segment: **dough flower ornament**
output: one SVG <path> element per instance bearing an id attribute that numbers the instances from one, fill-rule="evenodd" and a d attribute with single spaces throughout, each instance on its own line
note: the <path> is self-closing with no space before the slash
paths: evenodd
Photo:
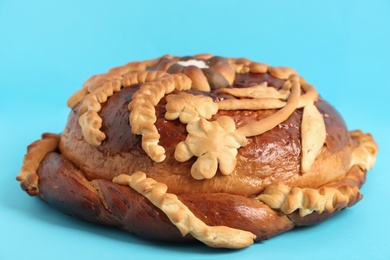
<path id="1" fill-rule="evenodd" d="M 59 134 L 44 133 L 42 138 L 29 145 L 17 180 L 29 195 L 38 197 L 67 214 L 89 221 L 118 227 L 145 238 L 166 241 L 199 241 L 211 247 L 242 248 L 298 226 L 311 225 L 325 220 L 345 208 L 353 205 L 362 199 L 360 188 L 366 180 L 367 171 L 374 167 L 378 146 L 371 135 L 358 130 L 350 132 L 339 113 L 317 93 L 316 89 L 294 70 L 286 67 L 273 67 L 244 58 L 224 58 L 207 54 L 181 57 L 167 55 L 155 59 L 129 63 L 112 69 L 103 74 L 93 76 L 67 101 L 71 111 L 64 131 Z"/>
<path id="2" fill-rule="evenodd" d="M 215 121 L 210 122 L 202 118 L 190 122 L 187 126 L 188 135 L 185 141 L 182 142 L 177 145 L 174 156 L 180 162 L 185 162 L 194 156 L 198 157 L 197 161 L 191 166 L 191 173 L 192 177 L 198 180 L 205 179 L 209 179 L 215 176 L 219 164 L 219 169 L 223 175 L 228 175 L 232 173 L 236 164 L 237 149 L 246 145 L 247 144 L 247 140 L 245 136 L 238 133 L 236 130 L 235 124 L 232 118 L 225 116 L 221 116 Z"/>
<path id="3" fill-rule="evenodd" d="M 169 120 L 174 120 L 179 118 L 181 122 L 186 124 L 192 120 L 196 119 L 200 117 L 207 119 L 209 119 L 218 112 L 218 105 L 209 97 L 200 95 L 196 96 L 188 93 L 181 92 L 177 95 L 173 94 L 166 96 L 167 103 L 166 107 L 167 111 L 164 117 Z"/>

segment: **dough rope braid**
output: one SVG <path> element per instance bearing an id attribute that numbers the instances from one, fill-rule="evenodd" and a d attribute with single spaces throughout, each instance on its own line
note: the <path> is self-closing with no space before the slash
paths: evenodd
<path id="1" fill-rule="evenodd" d="M 167 193 L 168 188 L 165 184 L 158 182 L 151 178 L 147 178 L 145 173 L 141 172 L 136 172 L 131 175 L 122 174 L 114 178 L 112 182 L 123 185 L 127 185 L 145 197 L 157 207 L 163 211 L 175 226 L 179 229 L 183 236 L 190 234 L 195 238 L 207 245 L 211 247 L 237 248 L 243 248 L 253 244 L 254 240 L 257 237 L 252 233 L 247 231 L 231 228 L 224 226 L 208 226 L 198 218 L 172 193 Z"/>
<path id="2" fill-rule="evenodd" d="M 17 176 L 16 179 L 21 182 L 22 189 L 26 191 L 30 195 L 35 195 L 39 193 L 37 169 L 39 165 L 46 155 L 51 152 L 56 150 L 60 139 L 60 135 L 53 134 L 49 133 L 44 133 L 41 139 L 34 142 L 28 146 L 26 155 L 24 157 L 23 161 L 23 165 L 20 172 Z"/>
<path id="3" fill-rule="evenodd" d="M 67 103 L 68 107 L 73 108 L 77 106 L 87 94 L 91 92 L 96 88 L 101 87 L 105 83 L 110 81 L 113 79 L 121 79 L 123 75 L 124 75 L 130 72 L 142 72 L 150 68 L 155 66 L 161 59 L 166 58 L 172 58 L 172 56 L 167 55 L 160 58 L 155 59 L 151 60 L 147 60 L 140 62 L 131 62 L 123 66 L 116 67 L 111 69 L 106 73 L 92 76 L 84 83 L 81 89 L 77 91 L 68 99 Z"/>
<path id="4" fill-rule="evenodd" d="M 155 125 L 156 120 L 155 107 L 164 96 L 176 90 L 180 91 L 185 90 L 189 90 L 191 87 L 191 80 L 183 74 L 174 74 L 172 75 L 167 75 L 156 81 L 151 81 L 142 85 L 138 91 L 134 93 L 132 101 L 129 103 L 128 108 L 131 112 L 129 118 L 130 125 L 132 126 L 132 130 L 134 134 L 142 135 L 142 147 L 152 160 L 159 163 L 165 159 L 165 149 L 161 146 L 158 145 L 160 136 Z"/>
<path id="5" fill-rule="evenodd" d="M 142 136 L 142 148 L 155 163 L 165 160 L 165 148 L 158 145 L 160 137 L 156 125 L 156 107 L 165 95 L 167 100 L 165 120 L 178 120 L 187 126 L 187 137 L 176 146 L 174 157 L 179 162 L 187 161 L 194 156 L 198 157 L 191 169 L 191 175 L 196 179 L 212 179 L 219 169 L 222 175 L 228 175 L 235 171 L 238 150 L 247 145 L 248 137 L 259 135 L 278 126 L 294 113 L 297 108 L 302 108 L 302 121 L 300 126 L 301 146 L 301 174 L 309 172 L 319 152 L 323 149 L 326 136 L 325 121 L 315 104 L 318 98 L 318 92 L 292 69 L 284 67 L 271 67 L 265 64 L 253 62 L 247 59 L 225 59 L 208 54 L 203 54 L 184 58 L 169 56 L 142 62 L 135 62 L 111 69 L 107 73 L 91 77 L 67 102 L 72 109 L 79 105 L 80 124 L 85 141 L 94 145 L 100 145 L 106 135 L 101 131 L 102 119 L 98 113 L 110 96 L 124 88 L 140 84 L 139 89 L 134 94 L 128 106 L 129 112 L 129 123 L 134 134 Z M 293 225 L 299 225 L 293 220 L 296 212 L 302 218 L 311 214 L 331 213 L 352 205 L 362 198 L 359 188 L 364 183 L 367 171 L 374 166 L 378 147 L 371 135 L 358 131 L 353 131 L 349 133 L 351 140 L 348 149 L 352 149 L 349 170 L 338 177 L 319 184 L 309 184 L 303 187 L 277 182 L 273 183 L 270 177 L 262 192 L 258 191 L 242 195 L 247 200 L 253 198 L 270 212 L 283 217 Z M 188 234 L 211 247 L 240 248 L 247 247 L 255 241 L 256 235 L 249 231 L 224 226 L 210 226 L 201 220 L 202 215 L 198 215 L 199 205 L 203 206 L 204 201 L 186 206 L 179 198 L 184 192 L 168 193 L 169 180 L 163 178 L 163 183 L 148 177 L 145 172 L 137 171 L 131 175 L 121 174 L 115 178 L 96 175 L 113 181 L 103 181 L 112 186 L 123 185 L 128 186 L 146 198 L 156 207 L 162 211 L 184 236 Z M 44 200 L 45 188 L 49 190 L 52 183 L 43 181 L 47 172 L 43 174 L 40 185 L 41 193 L 38 189 L 39 176 L 49 164 L 47 155 L 52 152 L 60 152 L 60 135 L 52 134 L 43 134 L 41 139 L 30 145 L 24 158 L 22 168 L 17 178 L 24 190 L 31 195 L 40 194 Z M 236 73 L 266 73 L 285 82 L 279 89 L 264 84 L 243 88 L 233 88 Z M 233 117 L 217 115 L 219 110 L 238 110 L 240 109 L 254 110 L 267 109 L 279 109 L 270 116 L 237 128 Z M 207 96 L 185 92 L 189 90 L 220 93 L 232 96 L 233 98 L 218 100 Z M 81 167 L 76 169 L 80 176 L 74 180 L 75 185 L 88 181 L 86 177 L 88 173 Z M 63 171 L 64 167 L 59 171 L 50 173 L 51 177 L 70 178 Z M 189 202 L 197 195 L 209 195 L 215 191 L 209 190 L 205 193 L 194 193 Z M 63 165 L 74 164 L 62 154 Z M 96 189 L 98 198 L 102 198 L 102 189 Z M 91 208 L 87 214 L 92 213 L 96 215 L 96 208 Z M 274 225 L 277 220 L 273 218 L 269 224 Z M 131 192 L 129 200 L 133 199 L 135 193 Z M 256 227 L 253 232 L 261 236 Z M 95 183 L 102 181 L 92 178 Z M 303 223 L 307 220 L 296 218 Z M 199 64 L 204 68 L 200 68 L 193 64 Z M 43 167 L 37 167 L 44 161 Z M 222 192 L 213 194 L 219 196 Z M 203 217 L 209 217 L 206 212 Z M 172 191 L 176 187 L 170 186 Z M 181 200 L 186 201 L 184 195 Z M 151 169 L 149 174 L 154 174 Z"/>
<path id="6" fill-rule="evenodd" d="M 288 98 L 289 94 L 289 90 L 292 86 L 284 87 L 280 90 L 274 89 L 276 88 L 268 87 L 268 86 L 267 82 L 264 82 L 260 84 L 255 86 L 243 88 L 223 88 L 218 90 L 217 93 L 224 93 L 229 94 L 236 97 L 241 98 L 265 99 L 266 98 L 275 99 L 279 100 L 280 99 L 284 100 Z M 286 82 L 285 84 L 286 86 L 291 84 L 288 81 L 288 85 Z"/>
<path id="7" fill-rule="evenodd" d="M 160 71 L 144 71 L 142 72 L 130 72 L 124 75 L 122 79 L 113 79 L 104 83 L 101 87 L 97 87 L 91 92 L 85 96 L 79 110 L 80 115 L 79 122 L 82 129 L 83 135 L 87 142 L 96 146 L 100 145 L 106 136 L 100 129 L 102 125 L 102 120 L 98 114 L 101 109 L 101 103 L 106 102 L 108 97 L 112 96 L 115 92 L 119 92 L 124 87 L 128 87 L 134 84 L 140 84 L 161 78 L 168 74 Z"/>
<path id="8" fill-rule="evenodd" d="M 352 155 L 352 161 L 356 163 L 345 177 L 337 181 L 326 184 L 319 188 L 307 188 L 293 187 L 283 184 L 272 184 L 263 192 L 255 198 L 265 203 L 275 210 L 280 211 L 284 214 L 290 214 L 297 210 L 302 217 L 315 212 L 319 213 L 326 212 L 331 213 L 356 203 L 361 197 L 358 187 L 364 182 L 365 172 L 360 170 L 353 171 L 358 167 L 370 169 L 377 153 L 378 148 L 371 135 L 365 134 L 361 131 L 351 131 L 350 136 L 358 145 Z M 167 192 L 168 187 L 164 184 L 147 177 L 144 172 L 137 172 L 132 175 L 121 174 L 112 180 L 116 184 L 128 186 L 147 198 L 151 202 L 165 213 L 173 224 L 178 228 L 183 235 L 190 234 L 200 241 L 211 247 L 242 248 L 251 245 L 256 237 L 253 233 L 238 229 L 221 226 L 208 226 L 198 218 L 173 194 Z M 35 195 L 39 192 L 37 188 L 38 176 L 36 172 L 38 166 L 47 154 L 57 149 L 60 135 L 50 134 L 43 134 L 42 139 L 36 141 L 28 147 L 28 151 L 23 161 L 22 169 L 17 178 L 28 192 L 35 191 L 29 195 Z M 371 159 L 365 160 L 360 164 L 358 159 L 368 153 Z M 36 183 L 31 182 L 32 178 Z"/>
<path id="9" fill-rule="evenodd" d="M 365 170 L 370 170 L 374 167 L 376 160 L 376 155 L 378 151 L 378 145 L 374 141 L 372 135 L 363 133 L 361 130 L 350 131 L 350 135 L 353 140 L 357 141 L 359 145 L 358 148 L 354 149 L 352 155 L 351 163 L 351 167 L 354 165 L 360 165 L 358 166 Z"/>
<path id="10" fill-rule="evenodd" d="M 370 134 L 365 134 L 359 130 L 349 132 L 352 139 L 358 143 L 352 154 L 350 171 L 340 180 L 328 183 L 318 188 L 309 188 L 293 187 L 280 183 L 271 184 L 259 195 L 255 198 L 265 203 L 273 209 L 279 210 L 285 214 L 290 214 L 299 209 L 299 215 L 303 217 L 314 212 L 320 214 L 325 211 L 330 213 L 352 205 L 350 203 L 355 203 L 362 198 L 359 188 L 364 182 L 365 176 L 361 173 L 371 169 L 374 166 L 376 155 L 378 151 L 378 147 Z M 354 167 L 359 167 L 364 170 L 354 170 Z"/>
<path id="11" fill-rule="evenodd" d="M 211 178 L 216 174 L 218 164 L 222 174 L 229 175 L 234 170 L 235 164 L 235 157 L 238 150 L 230 150 L 221 149 L 228 141 L 230 148 L 237 148 L 245 146 L 247 142 L 242 140 L 242 136 L 248 137 L 258 135 L 272 129 L 284 121 L 294 112 L 298 105 L 301 90 L 298 76 L 294 74 L 289 77 L 290 84 L 285 84 L 285 91 L 291 91 L 285 106 L 277 112 L 271 116 L 256 122 L 244 126 L 235 131 L 235 127 L 229 130 L 234 141 L 234 146 L 224 134 L 219 134 L 225 138 L 220 139 L 211 133 L 220 133 L 218 124 L 211 124 L 205 127 L 207 124 L 199 118 L 194 118 L 187 127 L 189 134 L 185 142 L 180 143 L 176 148 L 175 157 L 179 162 L 188 161 L 194 154 L 198 159 L 193 166 L 191 170 L 191 175 L 196 179 Z M 320 150 L 310 142 L 304 142 L 309 144 L 313 155 Z M 178 114 L 185 112 L 179 105 L 174 112 Z M 317 114 L 311 113 L 317 121 L 321 121 L 322 116 Z M 302 165 L 309 168 L 314 160 Z M 324 140 L 319 139 L 319 148 L 322 147 Z M 319 124 L 318 128 L 325 127 L 324 124 Z M 195 123 L 196 120 L 201 120 L 201 123 Z M 313 157 L 309 155 L 309 160 Z M 307 148 L 304 152 L 309 151 Z M 220 143 L 223 145 L 216 145 Z M 202 147 L 200 150 L 198 147 Z"/>
<path id="12" fill-rule="evenodd" d="M 165 56 L 159 59 L 117 67 L 102 76 L 94 76 L 85 83 L 82 90 L 70 99 L 72 104 L 76 104 L 82 94 L 84 99 L 79 111 L 80 115 L 79 122 L 85 139 L 88 143 L 98 146 L 106 137 L 100 129 L 102 125 L 102 120 L 98 114 L 101 108 L 101 103 L 106 102 L 107 98 L 125 87 L 137 84 L 142 84 L 139 90 L 133 95 L 133 99 L 128 106 L 131 112 L 129 119 L 134 134 L 142 135 L 142 147 L 153 161 L 158 162 L 165 160 L 165 149 L 158 144 L 160 136 L 156 127 L 155 107 L 164 95 L 171 93 L 175 89 L 179 91 L 193 89 L 207 92 L 211 90 L 236 96 L 238 99 L 229 99 L 216 102 L 218 110 L 229 110 L 246 109 L 250 110 L 269 109 L 279 109 L 276 113 L 257 122 L 250 123 L 235 130 L 236 134 L 248 137 L 259 135 L 272 129 L 284 121 L 298 108 L 304 108 L 301 140 L 303 144 L 302 148 L 301 173 L 308 172 L 325 141 L 326 135 L 325 125 L 322 116 L 314 104 L 318 97 L 317 91 L 302 78 L 298 76 L 295 70 L 285 67 L 273 67 L 259 63 L 255 63 L 247 59 L 226 59 L 219 57 L 205 54 L 194 57 L 179 57 Z M 192 125 L 202 117 L 209 119 L 211 115 L 216 114 L 216 104 L 189 105 L 184 109 L 174 103 L 183 101 L 179 98 L 173 99 L 169 97 L 166 119 L 171 120 L 181 118 L 182 122 L 190 124 L 189 116 L 193 116 Z M 235 73 L 249 73 L 267 73 L 285 81 L 281 89 L 260 85 L 243 89 L 231 88 Z M 192 175 L 201 178 L 215 175 L 218 168 L 210 166 L 215 164 L 216 156 L 208 158 L 210 168 L 204 166 L 201 172 L 195 171 Z M 232 160 L 230 155 L 217 160 L 219 165 L 228 165 L 221 160 Z M 182 161 L 188 160 L 188 155 L 196 153 L 186 151 L 186 156 L 177 156 Z M 235 168 L 228 167 L 229 171 L 223 169 L 223 174 L 230 174 Z M 183 154 L 184 148 L 181 144 L 176 154 Z M 156 71 L 141 71 L 155 65 Z M 316 138 L 312 138 L 312 132 L 320 133 Z M 202 116 L 200 111 L 208 111 L 206 117 Z M 236 148 L 244 146 L 244 142 L 238 141 L 240 145 Z M 200 98 L 190 97 L 189 101 Z M 207 154 L 216 154 L 216 150 Z M 190 130 L 197 128 L 189 126 Z M 212 169 L 213 173 L 206 173 Z M 216 131 L 217 125 L 213 125 Z"/>
<path id="13" fill-rule="evenodd" d="M 243 135 L 247 137 L 258 135 L 270 130 L 287 119 L 296 109 L 308 106 L 308 109 L 304 109 L 305 123 L 304 131 L 302 131 L 302 141 L 305 145 L 302 151 L 303 152 L 301 165 L 302 173 L 308 172 L 316 156 L 325 142 L 326 132 L 324 121 L 322 116 L 313 104 L 318 99 L 318 94 L 314 87 L 310 85 L 302 78 L 297 75 L 295 70 L 285 67 L 270 67 L 264 64 L 254 63 L 247 59 L 231 59 L 227 62 L 234 68 L 235 72 L 240 73 L 254 72 L 261 73 L 267 72 L 278 78 L 286 80 L 283 86 L 280 90 L 265 85 L 261 85 L 245 88 L 218 88 L 216 92 L 229 94 L 243 99 L 228 99 L 217 102 L 218 110 L 228 110 L 247 109 L 251 110 L 266 109 L 279 109 L 274 115 L 256 122 L 243 126 L 236 131 L 239 135 Z M 199 170 L 192 171 L 192 175 L 199 179 L 213 177 L 218 169 L 213 166 L 217 156 L 208 159 L 210 167 L 205 167 L 199 172 L 200 167 L 193 166 Z M 174 104 L 174 100 L 169 102 L 169 111 L 167 119 L 170 120 L 170 115 L 175 113 L 175 118 L 186 117 L 189 112 Z M 195 155 L 197 154 L 189 151 L 189 145 L 186 149 L 182 144 L 176 148 L 176 159 L 180 161 L 186 161 L 191 154 Z M 173 72 L 178 69 L 174 61 L 165 62 L 163 65 L 156 67 Z M 191 110 L 194 117 L 192 124 L 197 120 L 201 120 L 193 108 Z M 310 137 L 313 131 L 318 131 L 321 137 L 315 138 Z M 229 171 L 223 170 L 224 174 L 230 174 L 234 169 L 229 168 Z M 231 156 L 227 156 L 224 160 L 231 160 Z M 189 119 L 182 121 L 182 123 L 189 123 Z M 215 150 L 208 155 L 218 153 Z M 215 124 L 213 131 L 218 131 Z M 196 127 L 187 126 L 191 129 L 196 129 Z M 208 142 L 213 143 L 212 137 Z M 241 142 L 239 147 L 245 145 Z M 210 105 L 210 110 L 214 109 Z M 180 156 L 177 154 L 187 154 Z M 300 91 L 304 91 L 303 95 Z"/>
<path id="14" fill-rule="evenodd" d="M 232 59 L 227 59 L 230 65 L 234 68 L 235 72 L 239 74 L 250 73 L 268 73 L 273 76 L 277 78 L 286 80 L 287 79 L 292 75 L 297 75 L 297 73 L 294 69 L 287 67 L 272 67 L 266 64 L 254 62 L 246 58 L 240 58 L 236 59 L 230 58 Z"/>
<path id="15" fill-rule="evenodd" d="M 271 208 L 280 210 L 285 214 L 290 214 L 299 209 L 299 215 L 303 217 L 312 213 L 315 211 L 320 214 L 325 211 L 332 214 L 334 211 L 339 210 L 348 206 L 350 201 L 360 200 L 361 196 L 358 187 L 351 187 L 345 186 L 343 189 L 324 186 L 318 189 L 308 188 L 292 187 L 279 183 L 277 184 L 273 184 L 267 187 L 264 192 L 257 197 L 256 198 L 270 206 Z"/>

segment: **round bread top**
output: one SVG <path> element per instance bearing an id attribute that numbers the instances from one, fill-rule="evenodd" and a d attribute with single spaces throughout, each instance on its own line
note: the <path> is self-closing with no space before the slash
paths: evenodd
<path id="1" fill-rule="evenodd" d="M 343 119 L 334 108 L 318 96 L 316 89 L 290 68 L 274 67 L 244 59 L 230 59 L 209 55 L 198 55 L 191 57 L 180 57 L 166 56 L 153 60 L 131 63 L 112 69 L 108 73 L 94 76 L 87 81 L 82 88 L 70 98 L 68 104 L 72 109 L 67 125 L 61 136 L 60 150 L 63 155 L 83 170 L 88 179 L 100 178 L 111 179 L 123 173 L 127 174 L 142 171 L 155 180 L 167 184 L 169 191 L 176 194 L 191 193 L 217 193 L 222 192 L 247 196 L 256 196 L 272 183 L 282 183 L 304 187 L 318 187 L 325 183 L 339 179 L 349 170 L 351 158 L 350 138 Z"/>

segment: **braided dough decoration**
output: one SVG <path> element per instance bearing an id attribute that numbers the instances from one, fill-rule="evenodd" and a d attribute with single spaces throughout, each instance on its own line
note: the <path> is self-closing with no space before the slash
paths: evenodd
<path id="1" fill-rule="evenodd" d="M 175 226 L 179 229 L 183 236 L 189 233 L 194 237 L 200 241 L 211 247 L 221 247 L 238 249 L 252 245 L 256 236 L 250 232 L 231 228 L 224 226 L 208 226 L 198 218 L 178 199 L 176 195 L 167 192 L 168 188 L 165 184 L 157 182 L 151 178 L 147 178 L 145 173 L 141 172 L 136 172 L 131 175 L 122 174 L 113 179 L 113 182 L 116 183 L 129 186 L 144 196 L 156 206 L 164 212 Z"/>
<path id="2" fill-rule="evenodd" d="M 360 145 L 354 149 L 352 161 L 356 161 L 369 153 L 369 158 L 363 160 L 361 164 L 355 164 L 344 178 L 334 182 L 326 184 L 318 189 L 310 188 L 290 187 L 284 184 L 272 184 L 265 191 L 254 198 L 264 202 L 272 208 L 288 215 L 297 210 L 302 217 L 314 212 L 321 213 L 326 211 L 330 213 L 352 205 L 362 198 L 358 187 L 363 184 L 365 177 L 365 171 L 360 170 L 360 166 L 365 170 L 369 170 L 375 158 L 378 148 L 371 135 L 358 131 L 351 131 L 351 138 Z M 251 245 L 256 236 L 250 232 L 224 226 L 208 226 L 191 212 L 175 195 L 167 192 L 168 187 L 164 184 L 147 177 L 144 172 L 136 172 L 132 175 L 122 174 L 111 180 L 116 184 L 129 186 L 145 197 L 165 213 L 174 225 L 179 229 L 183 236 L 189 234 L 207 245 L 212 247 L 241 248 Z M 43 134 L 42 139 L 34 142 L 29 148 L 24 160 L 22 170 L 17 179 L 21 182 L 22 188 L 29 192 L 38 185 L 28 181 L 32 179 L 38 180 L 37 167 L 43 160 L 45 155 L 55 150 L 60 136 L 53 134 Z M 35 195 L 40 191 L 35 188 L 34 193 L 28 194 Z"/>
<path id="3" fill-rule="evenodd" d="M 122 79 L 115 78 L 115 79 L 105 82 L 101 87 L 94 87 L 92 91 L 84 97 L 83 102 L 79 109 L 80 115 L 79 123 L 82 128 L 84 137 L 88 143 L 97 146 L 106 138 L 105 134 L 99 130 L 102 125 L 102 120 L 98 114 L 101 109 L 101 103 L 106 102 L 108 97 L 121 90 L 122 86 L 127 87 L 133 84 L 136 84 L 148 82 L 159 79 L 168 74 L 158 71 L 150 72 L 149 71 L 136 73 L 131 72 L 124 75 Z"/>
<path id="4" fill-rule="evenodd" d="M 378 151 L 378 146 L 374 141 L 372 135 L 368 134 L 364 134 L 361 130 L 350 131 L 351 138 L 352 138 L 358 142 L 359 144 L 358 148 L 353 151 L 351 162 L 351 167 L 354 165 L 358 165 L 362 168 L 366 170 L 369 170 L 373 168 L 375 164 L 376 160 L 376 155 Z"/>
<path id="5" fill-rule="evenodd" d="M 362 198 L 359 188 L 363 183 L 362 177 L 358 174 L 362 171 L 354 171 L 353 167 L 359 167 L 366 171 L 371 170 L 374 164 L 378 148 L 371 135 L 365 134 L 360 130 L 350 132 L 351 138 L 358 143 L 358 147 L 354 149 L 351 160 L 351 170 L 344 178 L 334 182 L 326 184 L 316 189 L 311 188 L 291 187 L 281 183 L 277 183 L 269 185 L 264 192 L 255 197 L 267 204 L 272 208 L 281 211 L 285 214 L 290 214 L 298 210 L 301 218 L 315 211 L 320 214 L 325 211 L 331 213 L 351 205 L 351 203 L 355 203 Z"/>
<path id="6" fill-rule="evenodd" d="M 218 90 L 219 93 L 224 93 L 229 94 L 233 96 L 241 98 L 266 99 L 273 99 L 278 100 L 283 99 L 287 99 L 290 93 L 289 91 L 288 91 L 290 87 L 285 87 L 280 90 L 270 87 L 267 86 L 267 82 L 264 82 L 264 83 L 250 87 L 244 88 L 223 88 Z"/>
<path id="7" fill-rule="evenodd" d="M 188 123 L 192 120 L 200 120 L 200 116 L 208 119 L 219 110 L 228 110 L 247 109 L 252 110 L 281 108 L 276 113 L 257 122 L 248 124 L 237 129 L 237 133 L 246 137 L 259 135 L 272 129 L 284 121 L 298 108 L 304 107 L 304 118 L 302 128 L 302 150 L 301 173 L 310 171 L 311 166 L 324 143 L 326 135 L 325 125 L 322 116 L 313 104 L 318 95 L 314 87 L 306 83 L 304 79 L 299 77 L 293 69 L 282 67 L 271 67 L 251 62 L 247 59 L 229 60 L 214 56 L 203 55 L 205 67 L 201 69 L 193 65 L 188 66 L 182 65 L 188 62 L 200 62 L 190 57 L 180 59 L 173 57 L 162 57 L 156 65 L 156 60 L 137 63 L 132 67 L 117 68 L 110 72 L 104 77 L 94 77 L 85 83 L 82 91 L 75 94 L 68 103 L 74 105 L 79 101 L 80 95 L 85 94 L 85 88 L 90 92 L 85 95 L 81 106 L 79 122 L 85 139 L 88 143 L 98 146 L 106 137 L 100 129 L 102 125 L 102 120 L 98 114 L 101 108 L 101 103 L 106 102 L 108 97 L 121 90 L 122 87 L 127 87 L 137 84 L 141 84 L 140 89 L 133 95 L 133 99 L 128 106 L 131 112 L 129 120 L 134 134 L 142 135 L 142 147 L 154 162 L 161 162 L 165 160 L 165 149 L 158 144 L 160 136 L 155 125 L 156 119 L 154 108 L 163 97 L 175 90 L 180 91 L 193 89 L 208 91 L 212 88 L 231 95 L 246 99 L 222 100 L 216 104 L 209 101 L 200 105 L 198 98 L 180 95 L 180 98 L 168 97 L 166 119 L 175 120 L 178 114 L 183 123 Z M 281 90 L 262 85 L 240 90 L 232 88 L 226 88 L 234 81 L 234 71 L 240 73 L 252 70 L 259 71 L 267 69 L 268 73 L 278 78 L 286 80 Z M 197 179 L 210 178 L 215 175 L 218 169 L 215 165 L 217 155 L 207 158 L 202 154 L 202 162 L 208 161 L 207 167 L 199 167 L 199 160 L 194 167 L 192 173 Z M 218 163 L 223 174 L 229 174 L 234 170 L 235 160 L 231 155 L 236 155 L 236 153 L 219 155 Z M 190 154 L 200 157 L 199 153 L 187 152 L 186 156 L 176 157 L 180 162 L 187 161 Z M 157 71 L 139 71 L 155 64 Z M 183 154 L 184 146 L 180 145 L 178 154 Z M 244 146 L 246 142 L 239 141 L 237 148 Z M 318 138 L 312 139 L 313 132 L 318 133 Z M 219 130 L 216 124 L 209 124 L 214 127 L 213 131 Z M 161 70 L 167 71 L 174 74 L 169 74 Z M 190 103 L 183 104 L 186 100 Z M 211 156 L 212 152 L 206 155 Z"/>
<path id="8" fill-rule="evenodd" d="M 268 186 L 264 192 L 257 197 L 257 199 L 261 200 L 272 208 L 280 210 L 285 214 L 290 214 L 299 209 L 299 215 L 303 217 L 312 213 L 315 211 L 320 214 L 326 211 L 332 213 L 337 210 L 347 207 L 349 202 L 352 201 L 360 200 L 361 196 L 358 187 L 351 187 L 345 186 L 345 188 L 341 189 L 325 186 L 318 189 L 309 188 L 291 187 L 281 183 Z"/>
<path id="9" fill-rule="evenodd" d="M 123 66 L 116 67 L 109 70 L 108 73 L 93 76 L 88 79 L 83 85 L 81 89 L 77 91 L 68 99 L 67 103 L 68 107 L 73 108 L 79 104 L 87 94 L 92 92 L 97 88 L 103 87 L 106 83 L 110 84 L 111 81 L 117 79 L 121 80 L 124 75 L 131 72 L 141 72 L 145 71 L 149 68 L 153 67 L 163 58 L 171 58 L 171 56 L 167 55 L 153 60 L 147 60 L 140 62 L 131 62 Z"/>
<path id="10" fill-rule="evenodd" d="M 29 145 L 27 151 L 26 155 L 24 156 L 23 163 L 21 170 L 16 178 L 21 184 L 22 189 L 26 191 L 31 196 L 35 195 L 39 193 L 38 184 L 38 176 L 36 173 L 38 167 L 41 162 L 47 154 L 57 149 L 60 138 L 60 135 L 48 133 L 42 134 L 42 139 L 36 141 Z"/>
<path id="11" fill-rule="evenodd" d="M 326 136 L 326 131 L 323 116 L 315 105 L 318 97 L 318 92 L 292 69 L 284 67 L 274 67 L 244 59 L 225 59 L 206 54 L 182 59 L 178 57 L 166 56 L 154 60 L 132 63 L 112 69 L 108 73 L 91 77 L 68 101 L 69 107 L 74 108 L 79 104 L 79 121 L 85 141 L 96 146 L 101 145 L 106 137 L 100 129 L 102 125 L 102 119 L 99 115 L 102 105 L 109 97 L 127 87 L 139 87 L 128 106 L 130 112 L 129 123 L 134 134 L 142 136 L 142 148 L 151 159 L 157 164 L 165 159 L 165 149 L 159 143 L 160 136 L 156 126 L 156 107 L 165 95 L 167 100 L 165 119 L 170 120 L 180 119 L 183 124 L 187 124 L 187 137 L 176 146 L 174 158 L 180 162 L 185 162 L 194 156 L 198 157 L 191 169 L 191 174 L 196 180 L 213 178 L 217 174 L 218 166 L 221 175 L 230 175 L 234 170 L 239 149 L 246 146 L 249 137 L 260 135 L 278 126 L 291 116 L 296 109 L 302 108 L 301 137 L 301 156 L 300 174 L 309 173 L 318 153 L 323 149 Z M 365 172 L 374 166 L 378 147 L 371 136 L 360 131 L 352 131 L 350 135 L 352 142 L 351 167 L 347 174 L 341 178 L 318 186 L 302 187 L 269 181 L 268 187 L 251 195 L 256 201 L 277 215 L 290 216 L 298 212 L 301 217 L 319 213 L 331 213 L 352 205 L 362 198 L 358 188 L 364 183 Z M 242 248 L 251 245 L 256 236 L 251 232 L 225 226 L 209 226 L 197 216 L 174 193 L 167 193 L 168 185 L 147 177 L 147 173 L 138 171 L 132 174 L 128 172 L 112 179 L 112 185 L 127 185 L 146 198 L 165 213 L 183 235 L 189 234 L 208 245 L 214 247 Z M 39 178 L 38 167 L 50 153 L 58 153 L 60 135 L 44 134 L 41 139 L 29 146 L 23 162 L 23 167 L 17 178 L 24 190 L 31 195 L 39 194 L 38 184 Z M 267 73 L 285 82 L 279 89 L 264 84 L 243 88 L 232 88 L 235 73 Z M 216 116 L 219 110 L 237 110 L 240 109 L 250 110 L 277 109 L 272 115 L 236 128 L 233 118 L 226 116 Z M 181 92 L 191 90 L 212 91 L 232 96 L 234 98 L 213 101 L 210 97 Z M 204 61 L 206 67 L 202 69 L 189 65 L 192 59 Z M 219 73 L 214 73 L 211 68 Z"/>
<path id="12" fill-rule="evenodd" d="M 155 107 L 164 95 L 168 94 L 176 90 L 181 91 L 190 89 L 191 85 L 191 82 L 189 78 L 183 74 L 176 74 L 172 75 L 167 75 L 156 81 L 150 81 L 142 85 L 140 89 L 133 95 L 133 100 L 129 103 L 128 107 L 131 112 L 129 117 L 129 121 L 132 127 L 132 130 L 134 134 L 142 135 L 142 146 L 145 152 L 149 155 L 151 159 L 157 162 L 162 162 L 165 158 L 165 151 L 163 147 L 158 145 L 158 143 L 160 136 L 157 129 L 154 124 L 156 122 Z"/>

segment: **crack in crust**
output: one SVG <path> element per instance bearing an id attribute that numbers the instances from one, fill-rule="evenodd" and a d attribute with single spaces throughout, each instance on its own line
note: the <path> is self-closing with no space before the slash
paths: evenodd
<path id="1" fill-rule="evenodd" d="M 188 233 L 200 241 L 211 247 L 219 247 L 239 249 L 250 246 L 254 241 L 256 237 L 252 232 L 231 228 L 224 226 L 208 226 L 198 218 L 179 200 L 175 194 L 167 193 L 168 188 L 165 184 L 157 182 L 151 178 L 147 178 L 145 173 L 141 172 L 136 172 L 131 175 L 122 174 L 114 178 L 112 182 L 119 184 L 129 186 L 144 196 L 158 208 L 164 212 L 175 226 L 179 229 L 184 237 Z"/>

